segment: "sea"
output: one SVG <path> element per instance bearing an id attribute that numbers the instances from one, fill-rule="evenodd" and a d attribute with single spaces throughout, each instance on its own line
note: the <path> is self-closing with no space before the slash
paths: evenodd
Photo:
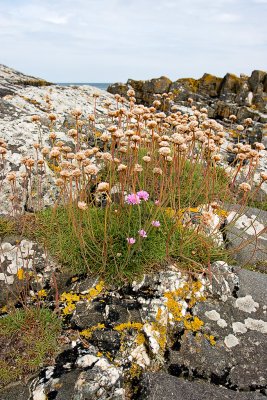
<path id="1" fill-rule="evenodd" d="M 96 87 L 103 90 L 106 90 L 109 85 L 111 85 L 111 83 L 102 83 L 90 82 L 86 83 L 74 82 L 70 82 L 66 83 L 57 83 L 57 85 L 67 86 L 76 85 L 74 86 L 79 86 L 88 85 Z"/>

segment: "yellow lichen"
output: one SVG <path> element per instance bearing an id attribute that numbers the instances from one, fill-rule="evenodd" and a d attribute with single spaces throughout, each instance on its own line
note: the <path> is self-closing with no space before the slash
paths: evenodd
<path id="1" fill-rule="evenodd" d="M 84 330 L 80 332 L 80 335 L 86 338 L 86 339 L 90 339 L 91 338 L 94 331 L 104 329 L 106 325 L 99 323 L 98 324 L 90 328 Z"/>
<path id="2" fill-rule="evenodd" d="M 39 298 L 43 298 L 47 296 L 47 293 L 45 289 L 43 289 L 39 291 L 38 292 L 37 294 Z"/>
<path id="3" fill-rule="evenodd" d="M 142 369 L 141 366 L 135 363 L 132 363 L 130 368 L 129 370 L 129 374 L 131 378 L 136 378 L 140 377 L 141 373 L 142 373 Z"/>
<path id="4" fill-rule="evenodd" d="M 65 292 L 61 295 L 60 299 L 61 301 L 70 302 L 76 302 L 80 300 L 80 296 L 74 293 L 70 292 L 69 293 Z"/>
<path id="5" fill-rule="evenodd" d="M 214 346 L 216 343 L 215 337 L 212 335 L 204 334 L 204 337 L 209 341 L 212 346 Z"/>
<path id="6" fill-rule="evenodd" d="M 25 277 L 24 270 L 25 269 L 21 268 L 17 271 L 17 276 L 19 280 L 23 280 Z"/>
<path id="7" fill-rule="evenodd" d="M 216 209 L 215 212 L 219 217 L 226 218 L 229 214 L 230 213 L 223 209 L 218 208 L 220 209 Z"/>
<path id="8" fill-rule="evenodd" d="M 126 330 L 133 329 L 138 330 L 138 331 L 142 329 L 143 325 L 144 324 L 136 322 L 132 322 L 128 321 L 130 322 L 120 324 L 114 327 L 114 331 L 115 330 L 119 332 Z"/>
<path id="9" fill-rule="evenodd" d="M 7 313 L 8 309 L 6 304 L 5 306 L 3 306 L 0 310 L 1 313 Z"/>
<path id="10" fill-rule="evenodd" d="M 86 299 L 91 300 L 98 296 L 102 291 L 104 287 L 104 281 L 100 281 L 94 288 L 89 289 L 88 294 L 83 298 L 88 298 Z"/>
<path id="11" fill-rule="evenodd" d="M 64 315 L 68 315 L 72 313 L 75 309 L 75 305 L 72 303 L 68 303 L 70 304 L 66 305 L 62 311 Z"/>
<path id="12" fill-rule="evenodd" d="M 199 331 L 204 324 L 205 323 L 196 316 L 191 320 L 185 318 L 183 322 L 186 330 L 190 330 L 194 332 Z"/>
<path id="13" fill-rule="evenodd" d="M 138 332 L 137 336 L 135 340 L 135 342 L 138 344 L 136 345 L 141 345 L 145 343 L 146 339 L 144 334 L 140 332 Z"/>

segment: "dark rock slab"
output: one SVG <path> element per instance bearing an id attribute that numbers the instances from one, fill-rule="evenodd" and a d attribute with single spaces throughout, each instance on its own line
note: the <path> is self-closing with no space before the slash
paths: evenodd
<path id="1" fill-rule="evenodd" d="M 254 392 L 238 392 L 230 390 L 201 381 L 189 381 L 174 377 L 164 373 L 151 373 L 146 374 L 142 382 L 143 394 L 139 399 L 154 400 L 228 400 L 262 400 L 266 398 L 262 394 Z"/>

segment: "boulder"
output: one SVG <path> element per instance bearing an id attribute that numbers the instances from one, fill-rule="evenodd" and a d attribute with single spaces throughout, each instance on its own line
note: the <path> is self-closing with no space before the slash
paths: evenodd
<path id="1" fill-rule="evenodd" d="M 233 74 L 227 73 L 223 79 L 221 85 L 220 89 L 220 93 L 219 93 L 221 97 L 226 97 L 231 93 L 237 94 L 240 90 L 242 86 L 242 79 Z"/>
<path id="2" fill-rule="evenodd" d="M 255 70 L 254 70 L 248 80 L 249 85 L 252 91 L 254 92 L 257 90 L 259 85 L 264 83 L 265 86 L 266 84 L 267 74 L 265 71 Z"/>
<path id="3" fill-rule="evenodd" d="M 118 94 L 125 97 L 127 96 L 127 92 L 129 88 L 127 84 L 121 83 L 115 83 L 108 86 L 107 91 L 112 94 Z"/>
<path id="4" fill-rule="evenodd" d="M 220 89 L 223 79 L 213 75 L 205 73 L 202 78 L 199 79 L 198 86 L 198 92 L 201 94 L 207 95 L 210 97 L 218 97 Z"/>
<path id="5" fill-rule="evenodd" d="M 154 94 L 161 94 L 169 92 L 172 81 L 168 78 L 164 76 L 159 77 L 161 78 L 157 78 L 149 80 L 142 81 L 130 79 L 128 79 L 127 84 L 127 85 L 132 87 L 135 91 L 137 100 L 140 102 L 151 105 L 154 100 Z"/>

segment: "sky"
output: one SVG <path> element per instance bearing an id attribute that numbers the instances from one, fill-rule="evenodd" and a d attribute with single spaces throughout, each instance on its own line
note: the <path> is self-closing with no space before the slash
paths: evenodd
<path id="1" fill-rule="evenodd" d="M 128 78 L 139 79 L 149 79 L 164 75 L 173 80 L 184 77 L 199 78 L 206 72 L 222 77 L 228 72 L 249 74 L 255 69 L 267 70 L 267 0 L 0 0 L 0 63 L 7 65 L 28 74 L 46 79 L 53 82 L 126 82 Z"/>

